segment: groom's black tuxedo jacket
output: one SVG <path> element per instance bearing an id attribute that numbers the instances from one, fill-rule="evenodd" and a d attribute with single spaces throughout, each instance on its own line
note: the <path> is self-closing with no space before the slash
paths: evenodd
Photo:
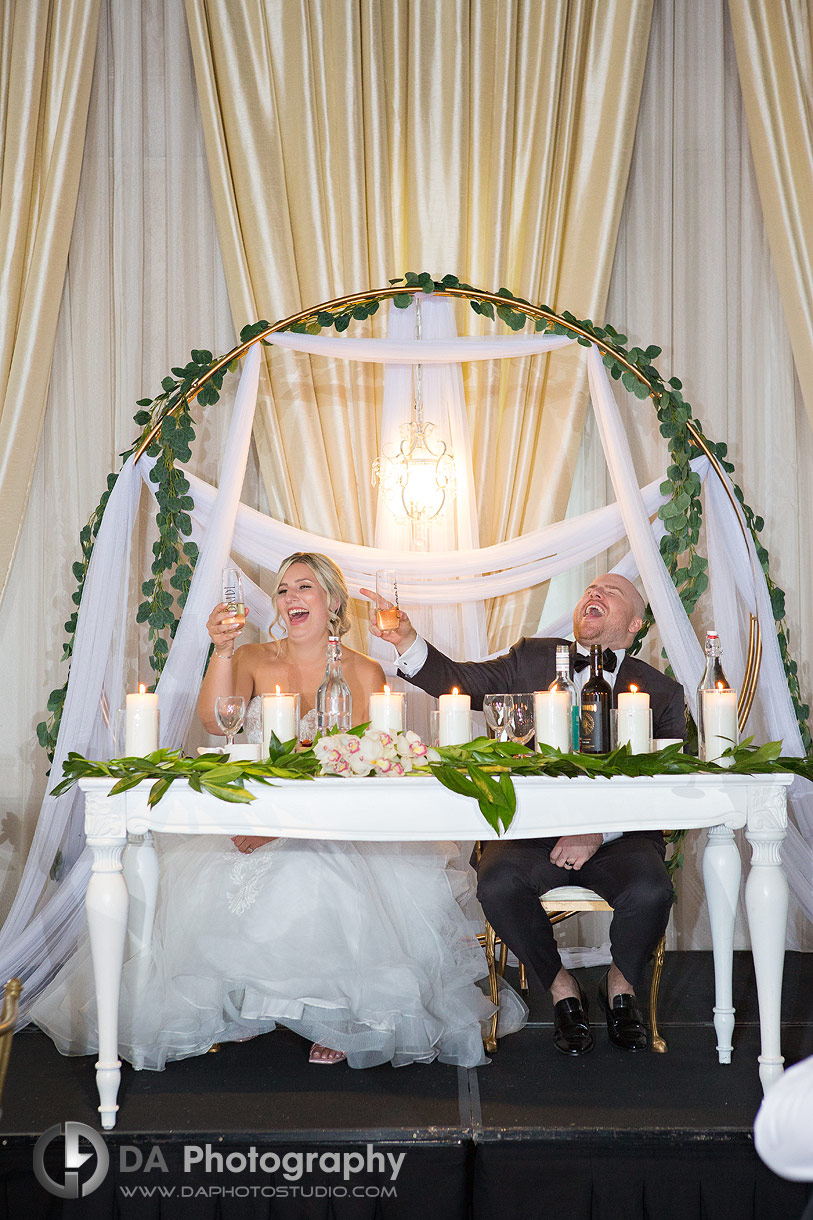
<path id="1" fill-rule="evenodd" d="M 491 693 L 522 693 L 548 689 L 556 675 L 555 655 L 556 645 L 569 644 L 571 651 L 571 671 L 575 646 L 568 641 L 554 638 L 522 637 L 505 655 L 483 662 L 455 662 L 427 643 L 428 657 L 423 667 L 407 680 L 435 697 L 448 692 L 454 687 L 471 696 L 473 708 L 480 711 L 484 695 Z M 613 705 L 618 692 L 625 692 L 633 683 L 641 692 L 649 693 L 653 719 L 653 737 L 686 739 L 683 689 L 680 684 L 637 658 L 625 656 L 617 671 L 613 688 Z M 663 850 L 663 837 L 656 831 L 631 832 L 650 838 Z"/>
<path id="2" fill-rule="evenodd" d="M 455 662 L 427 643 L 428 656 L 423 668 L 407 680 L 434 696 L 449 692 L 453 686 L 470 695 L 474 709 L 481 710 L 484 695 L 491 693 L 522 693 L 548 689 L 556 675 L 555 655 L 556 645 L 569 644 L 571 651 L 571 671 L 574 646 L 567 641 L 553 638 L 523 637 L 504 655 L 485 662 Z M 612 699 L 615 706 L 617 693 L 627 691 L 632 683 L 641 691 L 649 694 L 653 717 L 653 736 L 657 738 L 686 738 L 683 687 L 640 659 L 625 655 L 616 673 Z"/>

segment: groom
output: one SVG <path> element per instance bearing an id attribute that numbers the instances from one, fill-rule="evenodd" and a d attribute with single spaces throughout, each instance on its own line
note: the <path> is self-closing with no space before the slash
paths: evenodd
<path id="1" fill-rule="evenodd" d="M 538 899 L 543 892 L 576 880 L 604 897 L 615 908 L 610 930 L 612 965 L 599 987 L 599 998 L 613 1044 L 629 1052 L 647 1049 L 647 1033 L 635 995 L 647 961 L 665 930 L 674 893 L 664 861 L 664 842 L 658 830 L 486 843 L 478 867 L 478 896 L 488 919 L 500 937 L 550 992 L 554 1005 L 554 1043 L 559 1052 L 576 1057 L 593 1048 L 587 1001 L 579 983 L 563 968 L 550 922 Z M 585 663 L 591 644 L 604 648 L 604 676 L 615 692 L 633 685 L 650 695 L 654 737 L 685 738 L 683 687 L 652 667 L 626 653 L 641 626 L 645 603 L 633 585 L 620 575 L 610 574 L 594 579 L 580 599 L 572 616 L 576 644 L 571 645 L 571 670 L 579 688 L 590 672 Z M 372 633 L 396 646 L 398 671 L 408 680 L 436 697 L 455 686 L 471 695 L 473 708 L 480 709 L 485 693 L 546 690 L 555 677 L 555 647 L 563 640 L 524 637 L 504 655 L 490 661 L 461 663 L 450 660 L 418 635 L 403 611 L 396 630 L 379 631 L 372 606 L 370 620 Z M 362 590 L 375 603 L 375 594 Z"/>

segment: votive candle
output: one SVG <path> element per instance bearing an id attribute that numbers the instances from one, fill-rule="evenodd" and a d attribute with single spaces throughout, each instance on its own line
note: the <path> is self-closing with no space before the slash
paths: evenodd
<path id="1" fill-rule="evenodd" d="M 369 701 L 370 725 L 371 729 L 395 734 L 403 731 L 405 720 L 405 695 L 400 692 L 394 692 L 390 690 L 389 686 L 385 685 L 383 691 L 371 693 Z"/>
<path id="2" fill-rule="evenodd" d="M 650 697 L 648 693 L 638 691 L 637 686 L 631 685 L 628 692 L 619 692 L 617 699 L 617 743 L 619 747 L 628 743 L 633 754 L 650 753 Z"/>
<path id="3" fill-rule="evenodd" d="M 142 757 L 158 749 L 159 727 L 159 718 L 158 695 L 154 693 L 147 693 L 145 685 L 140 683 L 138 693 L 126 694 L 125 737 L 125 756 Z"/>
<path id="4" fill-rule="evenodd" d="M 733 759 L 720 757 L 726 749 L 738 744 L 738 725 L 737 692 L 730 689 L 719 687 L 715 690 L 701 690 L 703 702 L 703 731 L 702 754 L 704 761 L 715 761 L 721 766 L 733 766 Z"/>
<path id="5" fill-rule="evenodd" d="M 439 746 L 447 746 L 466 743 L 471 740 L 471 704 L 470 695 L 460 694 L 457 688 L 453 688 L 452 693 L 439 696 Z"/>
<path id="6" fill-rule="evenodd" d="M 285 742 L 297 737 L 299 726 L 299 694 L 283 693 L 277 685 L 274 693 L 262 695 L 262 707 L 263 757 L 269 755 L 270 739 L 273 731 L 279 741 Z"/>
<path id="7" fill-rule="evenodd" d="M 571 702 L 569 693 L 565 691 L 534 691 L 535 731 L 537 749 L 541 743 L 548 745 L 567 753 L 571 751 Z"/>

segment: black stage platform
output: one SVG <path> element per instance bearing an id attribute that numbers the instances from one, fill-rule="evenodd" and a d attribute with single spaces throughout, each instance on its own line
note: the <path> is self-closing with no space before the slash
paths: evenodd
<path id="1" fill-rule="evenodd" d="M 490 1065 L 472 1072 L 438 1064 L 365 1070 L 307 1065 L 305 1042 L 284 1030 L 168 1067 L 163 1073 L 123 1071 L 118 1127 L 105 1137 L 111 1165 L 101 1185 L 85 1198 L 57 1199 L 34 1180 L 33 1145 L 48 1128 L 67 1121 L 97 1126 L 93 1059 L 63 1059 L 40 1032 L 26 1028 L 15 1038 L 0 1129 L 0 1219 L 4 1219 L 241 1220 L 390 1220 L 412 1217 L 489 1220 L 518 1215 L 531 1220 L 799 1220 L 812 1188 L 782 1181 L 760 1164 L 750 1134 L 761 1094 L 757 1071 L 759 1037 L 751 955 L 735 954 L 734 999 L 737 1015 L 733 1064 L 718 1065 L 711 1016 L 713 973 L 710 953 L 668 954 L 661 992 L 661 1030 L 670 1046 L 667 1055 L 627 1055 L 610 1045 L 594 1011 L 598 1044 L 592 1054 L 574 1062 L 556 1054 L 552 1046 L 550 1000 L 531 995 L 531 1025 L 504 1042 Z M 788 1065 L 813 1052 L 813 954 L 787 954 L 783 1002 L 783 1049 Z M 45 1165 L 56 1182 L 66 1181 L 62 1135 L 50 1143 Z M 594 996 L 600 968 L 581 972 L 588 995 Z M 80 1187 L 98 1163 L 93 1155 L 77 1173 Z"/>

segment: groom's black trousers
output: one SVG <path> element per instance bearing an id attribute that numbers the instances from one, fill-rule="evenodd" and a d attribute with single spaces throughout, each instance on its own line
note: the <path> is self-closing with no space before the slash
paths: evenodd
<path id="1" fill-rule="evenodd" d="M 562 965 L 550 921 L 538 900 L 541 894 L 555 887 L 578 884 L 594 890 L 614 907 L 610 936 L 613 962 L 633 987 L 639 986 L 647 961 L 666 929 L 674 890 L 665 865 L 662 845 L 648 834 L 630 833 L 601 846 L 579 871 L 561 868 L 551 863 L 549 855 L 559 838 L 531 839 L 486 843 L 479 862 L 477 894 L 487 918 L 499 936 L 526 966 L 533 970 L 545 989 L 549 989 Z"/>

